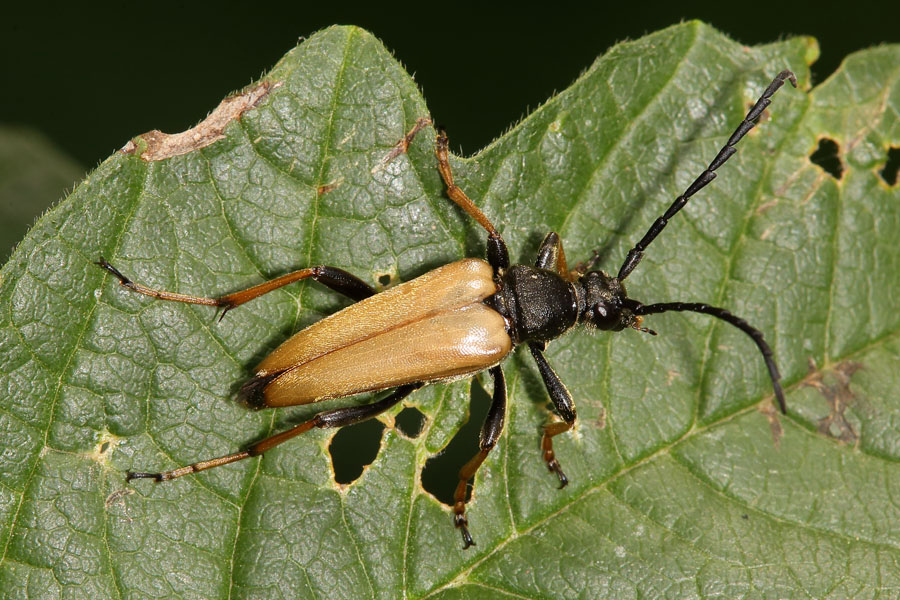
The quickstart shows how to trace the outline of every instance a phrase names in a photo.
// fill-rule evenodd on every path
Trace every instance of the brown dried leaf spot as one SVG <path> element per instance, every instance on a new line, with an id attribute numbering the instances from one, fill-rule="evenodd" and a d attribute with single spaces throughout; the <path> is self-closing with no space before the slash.
<path id="1" fill-rule="evenodd" d="M 123 488 L 115 491 L 108 495 L 105 501 L 105 507 L 108 511 L 114 504 L 121 503 L 124 505 L 124 498 L 135 493 L 134 489 L 130 488 Z"/>
<path id="2" fill-rule="evenodd" d="M 780 413 L 771 403 L 766 402 L 759 406 L 759 412 L 765 415 L 769 424 L 774 446 L 778 450 L 780 447 L 780 441 L 783 436 L 784 431 L 779 418 Z"/>
<path id="3" fill-rule="evenodd" d="M 137 137 L 147 145 L 138 157 L 148 162 L 161 160 L 180 155 L 205 147 L 223 138 L 225 128 L 232 120 L 239 119 L 244 112 L 255 107 L 274 89 L 282 84 L 265 81 L 239 94 L 225 98 L 204 120 L 191 129 L 175 134 L 167 134 L 155 129 Z M 133 141 L 129 141 L 122 149 L 122 153 L 131 154 L 136 152 L 139 146 Z"/>
<path id="4" fill-rule="evenodd" d="M 428 116 L 423 117 L 419 117 L 413 127 L 408 131 L 406 135 L 397 142 L 389 153 L 371 171 L 375 173 L 381 170 L 398 156 L 407 152 L 412 141 L 419 132 L 426 127 L 432 124 L 432 119 Z"/>
<path id="5" fill-rule="evenodd" d="M 834 375 L 834 384 L 826 384 L 824 380 L 825 373 L 816 369 L 815 363 L 810 360 L 810 372 L 803 383 L 818 390 L 826 400 L 830 409 L 829 414 L 819 420 L 817 424 L 818 433 L 836 438 L 845 443 L 854 444 L 858 441 L 858 434 L 846 417 L 845 412 L 848 407 L 855 403 L 857 399 L 850 388 L 850 379 L 855 372 L 863 368 L 862 364 L 851 361 L 840 362 L 829 372 Z"/>
<path id="6" fill-rule="evenodd" d="M 319 197 L 330 192 L 339 187 L 343 181 L 343 178 L 340 178 L 329 183 L 321 185 L 317 188 L 317 193 Z"/>

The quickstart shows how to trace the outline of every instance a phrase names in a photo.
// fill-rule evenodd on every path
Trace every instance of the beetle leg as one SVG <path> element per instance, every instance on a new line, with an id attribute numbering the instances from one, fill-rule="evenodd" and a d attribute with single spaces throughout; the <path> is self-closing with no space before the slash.
<path id="1" fill-rule="evenodd" d="M 553 437 L 571 429 L 576 419 L 576 412 L 574 403 L 571 395 L 559 377 L 550 366 L 543 355 L 544 343 L 530 342 L 529 347 L 551 399 L 559 415 L 564 420 L 560 422 L 552 422 L 544 425 L 541 445 L 543 456 L 549 470 L 558 476 L 560 483 L 560 489 L 568 485 L 568 480 L 555 456 L 552 439 Z"/>
<path id="2" fill-rule="evenodd" d="M 294 282 L 310 278 L 354 300 L 358 301 L 376 294 L 374 289 L 356 276 L 339 268 L 328 266 L 318 266 L 297 270 L 243 290 L 215 298 L 189 295 L 153 289 L 134 282 L 126 277 L 102 257 L 95 263 L 109 272 L 119 280 L 120 285 L 138 293 L 165 300 L 219 307 L 223 308 L 222 318 L 231 309 L 274 290 Z"/>
<path id="3" fill-rule="evenodd" d="M 492 403 L 480 433 L 479 452 L 459 470 L 459 481 L 454 496 L 454 525 L 461 530 L 465 549 L 476 544 L 468 531 L 468 523 L 465 513 L 467 489 L 468 484 L 497 442 L 504 426 L 507 396 L 505 379 L 500 366 L 495 366 L 489 370 L 494 382 L 494 387 Z"/>
<path id="4" fill-rule="evenodd" d="M 575 271 L 569 271 L 561 239 L 556 232 L 551 232 L 546 235 L 539 248 L 537 258 L 535 263 L 535 267 L 555 271 L 562 277 L 568 281 L 572 281 L 582 274 Z"/>
<path id="5" fill-rule="evenodd" d="M 439 128 L 436 140 L 436 147 L 435 151 L 438 162 L 439 171 L 447 187 L 447 193 L 448 197 L 480 224 L 490 235 L 499 235 L 495 227 L 477 206 L 471 201 L 462 189 L 455 185 L 453 176 L 449 161 L 449 142 L 446 132 L 443 128 Z"/>
<path id="6" fill-rule="evenodd" d="M 315 427 L 322 428 L 340 427 L 360 422 L 375 417 L 394 406 L 416 389 L 422 386 L 422 381 L 398 387 L 392 394 L 379 401 L 367 405 L 346 407 L 322 412 L 315 415 L 310 419 L 286 431 L 273 435 L 254 444 L 247 450 L 216 458 L 195 463 L 169 471 L 157 473 L 127 471 L 126 481 L 144 478 L 154 479 L 158 482 L 167 481 L 185 475 L 202 471 L 259 455 L 284 442 Z"/>
<path id="7" fill-rule="evenodd" d="M 435 154 L 438 160 L 438 169 L 446 185 L 448 197 L 484 228 L 489 233 L 487 250 L 488 262 L 497 270 L 503 270 L 509 267 L 510 262 L 507 248 L 501 236 L 489 219 L 483 213 L 468 197 L 462 189 L 455 185 L 453 176 L 449 161 L 449 142 L 445 131 L 441 127 L 437 133 Z"/>

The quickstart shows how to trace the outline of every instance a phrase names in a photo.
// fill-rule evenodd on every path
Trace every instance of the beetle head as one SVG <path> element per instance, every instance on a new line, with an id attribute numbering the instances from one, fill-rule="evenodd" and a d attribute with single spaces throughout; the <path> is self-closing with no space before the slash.
<path id="1" fill-rule="evenodd" d="M 640 318 L 633 313 L 633 302 L 628 298 L 624 286 L 617 278 L 613 277 L 602 271 L 589 271 L 580 279 L 583 303 L 579 321 L 602 330 L 619 331 L 626 328 L 639 328 Z"/>

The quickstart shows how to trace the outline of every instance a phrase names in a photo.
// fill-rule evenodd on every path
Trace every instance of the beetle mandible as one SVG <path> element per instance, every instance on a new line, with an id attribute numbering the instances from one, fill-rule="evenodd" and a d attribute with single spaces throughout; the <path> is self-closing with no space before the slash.
<path id="1" fill-rule="evenodd" d="M 370 404 L 327 410 L 294 427 L 253 444 L 246 450 L 159 473 L 128 472 L 126 480 L 150 478 L 160 482 L 256 456 L 310 429 L 340 427 L 376 417 L 425 384 L 466 377 L 487 369 L 493 379 L 493 399 L 480 435 L 479 452 L 461 468 L 454 496 L 454 524 L 461 532 L 465 549 L 474 544 L 465 514 L 467 485 L 498 440 L 504 425 L 507 397 L 504 375 L 499 363 L 518 345 L 527 343 L 560 420 L 544 424 L 541 448 L 546 465 L 563 487 L 569 482 L 553 451 L 553 437 L 572 429 L 577 415 L 572 397 L 544 356 L 546 344 L 579 324 L 613 332 L 629 328 L 657 335 L 641 325 L 643 316 L 672 311 L 703 313 L 727 322 L 750 336 L 763 356 L 781 412 L 787 411 L 772 351 L 759 330 L 723 308 L 692 302 L 641 303 L 627 296 L 623 282 L 641 261 L 644 251 L 688 200 L 716 177 L 716 172 L 736 151 L 735 145 L 754 127 L 776 91 L 788 80 L 796 87 L 795 75 L 786 69 L 775 77 L 709 165 L 652 225 L 629 252 L 615 277 L 593 268 L 596 257 L 569 270 L 560 237 L 552 231 L 542 240 L 534 266 L 510 264 L 507 246 L 495 226 L 455 183 L 449 162 L 448 138 L 442 129 L 437 133 L 435 154 L 448 197 L 487 231 L 487 259 L 462 259 L 380 293 L 359 278 L 334 266 L 318 266 L 302 269 L 223 297 L 207 298 L 157 290 L 132 282 L 102 257 L 96 262 L 130 290 L 161 299 L 213 306 L 228 310 L 285 285 L 310 278 L 357 302 L 299 332 L 280 345 L 257 366 L 254 376 L 242 386 L 240 394 L 254 408 L 297 405 L 393 388 L 393 393 Z M 396 156 L 431 119 L 421 118 L 389 158 Z"/>

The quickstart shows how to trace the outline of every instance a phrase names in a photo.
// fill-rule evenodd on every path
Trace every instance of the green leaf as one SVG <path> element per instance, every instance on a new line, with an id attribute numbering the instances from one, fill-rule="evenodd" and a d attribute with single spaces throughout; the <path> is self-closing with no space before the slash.
<path id="1" fill-rule="evenodd" d="M 217 320 L 210 308 L 168 303 L 130 293 L 91 263 L 101 254 L 141 284 L 186 293 L 218 295 L 306 265 L 333 264 L 372 281 L 385 274 L 404 281 L 461 256 L 483 255 L 485 234 L 445 198 L 429 130 L 386 166 L 381 162 L 427 108 L 413 81 L 375 38 L 356 28 L 332 28 L 313 36 L 219 112 L 186 137 L 143 136 L 99 166 L 66 200 L 38 221 L 3 269 L 0 291 L 0 586 L 6 597 L 379 598 L 416 597 L 891 597 L 900 585 L 899 404 L 900 194 L 881 177 L 889 146 L 900 146 L 900 47 L 884 46 L 851 56 L 838 72 L 811 92 L 808 66 L 817 56 L 815 42 L 805 37 L 749 49 L 694 21 L 612 48 L 573 84 L 472 159 L 453 159 L 457 182 L 500 227 L 516 261 L 530 263 L 545 232 L 559 231 L 572 264 L 599 248 L 604 269 L 615 272 L 628 248 L 706 165 L 774 74 L 787 67 L 797 72 L 801 89 L 784 88 L 713 184 L 699 193 L 654 244 L 627 284 L 638 301 L 704 301 L 729 308 L 762 330 L 773 345 L 787 387 L 790 415 L 776 415 L 762 359 L 746 335 L 702 315 L 666 314 L 646 319 L 659 336 L 574 332 L 551 345 L 548 356 L 577 401 L 579 420 L 573 433 L 557 437 L 556 450 L 572 483 L 560 492 L 539 456 L 539 430 L 548 419 L 546 394 L 531 359 L 521 352 L 505 362 L 511 402 L 503 437 L 478 474 L 468 515 L 478 546 L 464 552 L 449 510 L 419 486 L 420 469 L 467 417 L 467 383 L 425 387 L 407 400 L 428 416 L 423 434 L 413 440 L 388 427 L 377 460 L 350 486 L 334 484 L 327 448 L 333 431 L 315 430 L 258 458 L 166 483 L 124 482 L 124 471 L 166 469 L 230 452 L 346 400 L 276 411 L 248 412 L 232 396 L 257 361 L 293 332 L 347 304 L 334 294 L 305 283 L 278 290 Z M 837 142 L 844 171 L 838 181 L 808 159 L 822 136 Z"/>

